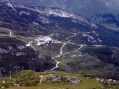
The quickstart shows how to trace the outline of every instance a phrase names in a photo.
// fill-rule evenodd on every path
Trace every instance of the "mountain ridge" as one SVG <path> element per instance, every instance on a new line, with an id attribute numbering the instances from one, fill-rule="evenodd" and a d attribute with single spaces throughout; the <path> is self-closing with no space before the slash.
<path id="1" fill-rule="evenodd" d="M 23 1 L 11 0 L 12 3 L 17 4 L 22 4 L 26 5 L 35 6 L 35 5 L 37 6 L 41 5 L 40 6 L 52 7 L 56 7 L 63 8 L 63 9 L 71 11 L 77 13 L 82 16 L 88 19 L 93 22 L 100 24 L 108 28 L 113 29 L 118 29 L 119 26 L 118 25 L 119 21 L 118 17 L 119 13 L 118 13 L 119 11 L 118 6 L 119 8 L 118 2 L 119 4 L 119 0 L 113 0 L 115 1 L 109 0 L 83 0 L 84 1 L 80 0 L 64 0 L 66 1 L 60 0 L 61 1 L 57 0 L 34 0 L 36 1 L 28 0 L 27 2 Z M 102 17 L 105 16 L 106 13 L 107 17 Z M 109 15 L 111 14 L 112 16 Z M 110 18 L 112 19 L 109 19 Z"/>
<path id="2" fill-rule="evenodd" d="M 23 6 L 11 6 L 11 4 L 6 3 L 2 4 L 1 5 L 1 12 L 1 19 L 4 23 L 10 22 L 19 26 L 24 27 L 24 31 L 26 31 L 30 34 L 34 33 L 37 34 L 43 33 L 47 34 L 57 32 L 59 32 L 58 28 L 59 29 L 63 31 L 64 30 L 68 33 L 65 33 L 65 35 L 58 33 L 56 33 L 63 36 L 60 36 L 57 38 L 61 37 L 61 39 L 64 35 L 64 37 L 69 34 L 76 33 L 71 29 L 75 29 L 75 31 L 81 33 L 79 32 L 83 32 L 85 33 L 90 32 L 87 34 L 82 34 L 81 38 L 79 40 L 77 39 L 78 35 L 75 37 L 74 37 L 73 41 L 78 41 L 78 43 L 83 44 L 93 44 L 100 43 L 96 40 L 102 40 L 102 43 L 100 44 L 111 46 L 118 46 L 118 40 L 118 32 L 116 31 L 112 31 L 101 26 L 91 22 L 78 15 L 68 11 L 62 9 L 56 8 L 41 7 L 37 7 L 31 6 L 33 7 Z M 10 16 L 8 19 L 4 14 L 10 14 Z M 111 35 L 114 37 L 110 37 L 107 35 Z M 10 10 L 8 12 L 6 9 L 6 8 Z M 37 29 L 37 30 L 34 28 L 35 26 Z M 7 12 L 5 13 L 4 12 L 5 10 Z M 114 41 L 114 40 L 117 40 L 117 41 Z M 117 37 L 117 38 L 114 38 L 115 37 Z M 95 41 L 94 43 L 92 42 Z M 5 26 L 4 24 L 3 26 Z M 110 41 L 111 43 L 110 45 Z M 21 29 L 22 31 L 22 28 Z M 57 29 L 54 29 L 55 28 Z M 103 29 L 105 30 L 102 30 Z M 99 35 L 96 35 L 97 34 Z M 102 35 L 103 34 L 105 35 Z M 76 39 L 78 40 L 75 40 Z"/>

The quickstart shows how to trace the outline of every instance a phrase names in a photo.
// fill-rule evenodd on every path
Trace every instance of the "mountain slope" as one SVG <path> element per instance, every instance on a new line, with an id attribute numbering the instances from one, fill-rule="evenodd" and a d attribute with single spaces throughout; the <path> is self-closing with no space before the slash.
<path id="1" fill-rule="evenodd" d="M 63 10 L 64 9 L 54 8 L 41 7 L 25 6 L 20 6 L 18 5 L 10 7 L 8 2 L 4 4 L 1 4 L 1 12 L 2 12 L 0 16 L 1 16 L 0 20 L 2 21 L 1 26 L 5 27 L 10 28 L 16 27 L 22 31 L 26 31 L 29 34 L 33 33 L 34 34 L 54 34 L 54 38 L 55 37 L 60 40 L 65 38 L 68 37 L 69 34 L 71 34 L 79 32 L 75 37 L 71 39 L 74 42 L 82 44 L 99 44 L 113 46 L 119 46 L 119 38 L 118 40 L 119 35 L 118 35 L 119 33 L 115 31 L 111 31 L 111 30 L 105 28 L 90 22 L 82 17 L 71 12 Z M 9 18 L 5 16 L 5 14 L 10 14 Z M 9 27 L 6 25 L 7 23 L 9 26 Z M 59 36 L 57 35 L 58 33 L 59 35 Z M 83 33 L 85 34 L 80 34 Z M 7 9 L 4 9 L 5 8 Z M 4 12 L 5 11 L 7 12 Z M 13 24 L 15 25 L 12 25 Z"/>
<path id="2" fill-rule="evenodd" d="M 48 55 L 43 55 L 43 53 L 36 52 L 32 49 L 28 47 L 25 46 L 25 43 L 17 39 L 8 37 L 0 37 L 0 77 L 9 76 L 7 75 L 14 74 L 16 72 L 21 71 L 22 69 L 26 70 L 30 69 L 28 70 L 41 71 L 42 71 L 52 68 L 54 65 L 54 63 Z M 41 56 L 40 58 L 38 57 Z M 10 72 L 11 71 L 13 72 Z"/>
<path id="3" fill-rule="evenodd" d="M 112 78 L 117 74 L 116 69 L 118 70 L 119 66 L 114 63 L 118 64 L 118 60 L 113 60 L 115 61 L 111 63 L 110 63 L 112 59 L 108 59 L 107 55 L 112 56 L 113 52 L 110 50 L 112 50 L 112 46 L 117 47 L 119 47 L 119 32 L 111 30 L 97 24 L 91 22 L 76 14 L 72 12 L 68 11 L 58 8 L 53 8 L 38 6 L 30 6 L 18 5 L 14 5 L 8 2 L 1 2 L 0 5 L 0 12 L 1 10 L 0 17 L 0 28 L 0 36 L 1 38 L 10 37 L 10 38 L 19 40 L 24 43 L 24 45 L 31 43 L 29 47 L 33 49 L 32 50 L 27 52 L 33 52 L 34 55 L 28 55 L 28 58 L 32 56 L 39 58 L 35 61 L 35 59 L 34 59 L 30 61 L 27 60 L 27 56 L 25 56 L 24 61 L 28 63 L 27 64 L 26 69 L 30 69 L 38 71 L 42 71 L 46 69 L 52 70 L 52 68 L 58 70 L 62 70 L 62 64 L 63 66 L 63 67 L 67 68 L 67 65 L 72 67 L 70 68 L 72 69 L 81 66 L 77 64 L 77 65 L 74 63 L 80 63 L 80 61 L 84 61 L 84 67 L 82 65 L 82 69 L 85 68 L 87 71 L 87 65 L 89 65 L 92 69 L 96 70 L 98 62 L 100 63 L 99 68 L 100 69 L 103 64 L 107 65 L 102 68 L 107 68 L 111 65 L 112 65 L 111 69 L 115 69 L 114 71 L 114 75 L 110 77 Z M 49 36 L 49 34 L 52 38 L 54 43 L 47 46 L 37 46 L 34 41 L 37 36 L 38 38 L 38 35 L 45 35 Z M 80 49 L 84 46 L 95 46 L 94 48 L 95 49 L 101 51 L 96 53 L 98 54 L 94 54 L 95 50 L 90 49 L 86 48 L 82 53 L 83 53 L 83 57 L 79 57 L 81 52 L 80 53 Z M 56 58 L 61 58 L 65 59 L 65 53 L 68 58 L 72 60 L 65 60 L 67 64 L 63 65 L 62 63 L 61 68 L 58 66 L 60 62 L 55 59 Z M 104 51 L 106 49 L 99 48 L 99 49 L 96 48 L 95 47 L 100 46 L 102 47 L 105 46 L 109 46 L 109 50 Z M 118 58 L 117 54 L 114 54 L 114 59 L 119 59 Z M 14 57 L 13 60 L 15 60 L 16 56 L 11 55 L 13 54 L 8 54 L 13 57 Z M 78 56 L 75 61 L 75 54 L 78 54 Z M 6 58 L 1 58 L 2 62 Z M 81 72 L 80 70 L 76 70 L 76 72 Z M 98 57 L 94 61 L 95 56 Z M 84 60 L 80 60 L 80 58 L 84 58 Z M 90 65 L 90 61 L 87 60 L 91 60 L 91 67 Z M 11 50 L 15 52 L 16 52 L 17 48 L 16 50 Z M 90 55 L 86 56 L 88 55 L 84 55 L 88 53 Z M 6 42 L 7 45 L 10 42 Z M 11 68 L 9 67 L 5 67 L 9 69 Z M 8 74 L 10 70 L 8 70 L 7 74 Z M 104 58 L 106 55 L 107 59 Z M 110 53 L 107 52 L 110 51 L 112 52 Z M 21 61 L 18 61 L 18 65 L 19 63 Z M 107 69 L 106 73 L 107 71 L 111 72 Z M 71 44 L 69 45 L 67 46 L 67 44 Z M 89 51 L 91 51 L 91 55 L 90 53 Z M 10 65 L 10 63 L 6 65 Z M 100 72 L 99 70 L 96 71 Z M 70 55 L 71 53 L 72 57 Z M 15 62 L 12 63 L 15 64 Z M 95 71 L 92 72 L 95 73 Z M 66 45 L 67 47 L 65 48 Z M 117 52 L 118 54 L 118 49 Z M 105 53 L 104 55 L 103 52 Z M 54 64 L 55 61 L 55 66 Z M 88 71 L 91 72 L 93 71 Z"/>
<path id="4" fill-rule="evenodd" d="M 32 5 L 36 5 L 52 7 L 57 7 L 62 8 L 67 10 L 72 11 L 79 14 L 84 17 L 85 17 L 94 22 L 104 25 L 106 27 L 114 29 L 119 29 L 116 27 L 119 27 L 119 18 L 118 20 L 119 11 L 118 6 L 119 8 L 119 0 L 82 0 L 84 1 L 80 0 L 59 0 L 61 1 L 57 0 L 37 0 L 33 1 L 31 0 L 27 0 L 27 3 L 26 1 L 12 0 L 11 1 L 11 2 L 19 4 Z"/>

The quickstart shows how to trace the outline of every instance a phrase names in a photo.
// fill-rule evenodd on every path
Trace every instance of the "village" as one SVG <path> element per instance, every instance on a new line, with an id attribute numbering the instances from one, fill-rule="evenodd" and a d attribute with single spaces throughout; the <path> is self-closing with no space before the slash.
<path id="1" fill-rule="evenodd" d="M 49 44 L 53 42 L 53 39 L 49 36 L 37 35 L 39 36 L 35 37 L 36 38 L 32 41 L 31 41 L 27 44 L 25 45 L 27 46 L 31 46 L 32 44 L 33 43 L 38 46 L 44 46 Z"/>

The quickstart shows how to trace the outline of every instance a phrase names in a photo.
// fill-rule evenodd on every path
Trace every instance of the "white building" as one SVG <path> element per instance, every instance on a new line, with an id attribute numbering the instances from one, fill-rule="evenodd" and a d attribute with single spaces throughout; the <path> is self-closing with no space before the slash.
<path id="1" fill-rule="evenodd" d="M 52 38 L 47 36 L 43 36 L 41 35 L 37 37 L 36 36 L 35 41 L 36 45 L 45 45 L 50 43 L 53 42 Z"/>

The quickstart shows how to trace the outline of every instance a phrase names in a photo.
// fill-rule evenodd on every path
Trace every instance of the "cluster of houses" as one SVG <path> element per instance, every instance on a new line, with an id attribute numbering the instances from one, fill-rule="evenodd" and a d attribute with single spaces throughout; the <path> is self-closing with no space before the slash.
<path id="1" fill-rule="evenodd" d="M 39 35 L 39 36 L 35 38 L 35 41 L 36 45 L 46 45 L 51 43 L 52 42 L 53 42 L 52 38 L 48 36 Z"/>
<path id="2" fill-rule="evenodd" d="M 30 46 L 33 47 L 32 44 L 33 43 L 37 45 L 38 46 L 44 46 L 49 44 L 54 41 L 52 39 L 52 38 L 48 36 L 38 35 L 40 36 L 38 36 L 32 41 L 31 41 L 27 44 L 26 45 L 26 46 Z"/>

